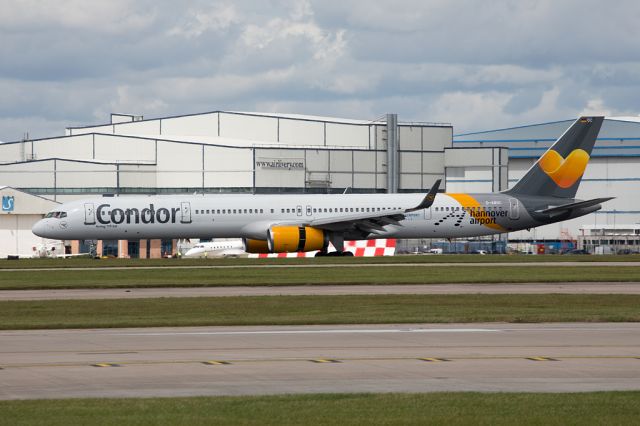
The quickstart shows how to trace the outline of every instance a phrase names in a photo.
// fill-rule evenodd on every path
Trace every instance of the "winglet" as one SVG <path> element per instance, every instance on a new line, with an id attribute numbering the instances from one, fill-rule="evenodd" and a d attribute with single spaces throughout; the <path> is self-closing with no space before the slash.
<path id="1" fill-rule="evenodd" d="M 418 206 L 405 210 L 407 213 L 431 207 L 435 199 L 435 197 L 439 189 L 440 184 L 442 179 L 438 179 L 431 188 L 427 194 Z"/>

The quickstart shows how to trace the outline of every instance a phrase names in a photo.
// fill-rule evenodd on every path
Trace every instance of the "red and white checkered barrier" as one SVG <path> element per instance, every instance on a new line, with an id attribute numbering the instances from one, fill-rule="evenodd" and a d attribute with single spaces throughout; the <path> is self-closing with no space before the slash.
<path id="1" fill-rule="evenodd" d="M 367 240 L 345 241 L 345 251 L 350 251 L 357 257 L 392 256 L 395 254 L 396 244 L 396 239 L 377 239 L 373 240 Z M 281 253 L 262 253 L 258 254 L 254 253 L 248 255 L 251 258 L 287 258 L 310 257 L 314 257 L 317 251 L 309 252 Z M 327 252 L 332 252 L 336 251 L 332 244 L 330 244 Z"/>

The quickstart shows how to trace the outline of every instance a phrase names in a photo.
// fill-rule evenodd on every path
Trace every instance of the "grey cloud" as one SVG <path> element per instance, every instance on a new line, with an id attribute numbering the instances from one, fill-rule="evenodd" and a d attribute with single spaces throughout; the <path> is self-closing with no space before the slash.
<path id="1" fill-rule="evenodd" d="M 29 11 L 30 1 L 15 1 L 0 18 L 0 55 L 8 60 L 0 61 L 0 140 L 19 139 L 25 130 L 45 137 L 57 123 L 80 124 L 105 121 L 113 110 L 157 116 L 221 109 L 248 110 L 368 118 L 395 111 L 405 120 L 452 122 L 459 132 L 573 117 L 588 107 L 599 106 L 612 113 L 637 114 L 637 99 L 640 92 L 640 52 L 638 48 L 640 7 L 636 2 L 562 1 L 540 0 L 479 2 L 455 0 L 407 1 L 402 2 L 273 0 L 269 1 L 139 1 L 83 2 L 79 0 L 52 3 L 41 10 Z M 55 12 L 60 7 L 74 11 L 65 15 Z"/>

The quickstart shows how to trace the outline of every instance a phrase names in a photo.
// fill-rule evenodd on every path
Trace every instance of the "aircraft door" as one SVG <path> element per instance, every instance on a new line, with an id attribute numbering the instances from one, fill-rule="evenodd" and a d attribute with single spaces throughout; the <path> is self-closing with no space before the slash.
<path id="1" fill-rule="evenodd" d="M 181 223 L 190 223 L 192 222 L 191 215 L 191 211 L 190 202 L 181 202 Z"/>
<path id="2" fill-rule="evenodd" d="M 306 215 L 308 216 L 312 216 L 312 207 L 309 205 L 307 205 L 306 208 Z"/>
<path id="3" fill-rule="evenodd" d="M 519 219 L 519 203 L 517 199 L 513 198 L 512 197 L 509 201 L 509 218 L 513 220 L 515 220 Z"/>
<path id="4" fill-rule="evenodd" d="M 431 207 L 424 209 L 424 219 L 428 220 L 431 219 Z"/>
<path id="5" fill-rule="evenodd" d="M 298 205 L 296 209 L 297 215 L 297 216 L 301 216 L 303 215 L 303 211 L 302 206 Z"/>
<path id="6" fill-rule="evenodd" d="M 94 204 L 92 203 L 85 203 L 84 205 L 85 213 L 85 217 L 84 224 L 88 225 L 92 225 L 96 223 L 95 217 L 95 213 Z"/>

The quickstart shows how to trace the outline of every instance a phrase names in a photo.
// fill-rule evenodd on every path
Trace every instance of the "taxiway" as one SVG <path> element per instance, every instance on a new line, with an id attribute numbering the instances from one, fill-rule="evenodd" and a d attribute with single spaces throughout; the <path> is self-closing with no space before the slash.
<path id="1" fill-rule="evenodd" d="M 218 395 L 330 392 L 521 391 L 544 392 L 567 392 L 640 389 L 640 323 L 576 323 L 572 324 L 445 324 L 270 327 L 219 327 L 138 329 L 4 331 L 0 335 L 0 399 Z"/>
<path id="2" fill-rule="evenodd" d="M 77 300 L 100 299 L 127 299 L 173 297 L 218 297 L 241 296 L 273 296 L 322 295 L 363 295 L 442 294 L 631 294 L 640 295 L 640 282 L 569 282 L 567 283 L 530 283 L 438 284 L 390 285 L 316 285 L 294 286 L 238 286 L 192 287 L 81 289 L 6 290 L 0 290 L 0 301 L 19 300 L 56 300 L 73 299 Z"/>

